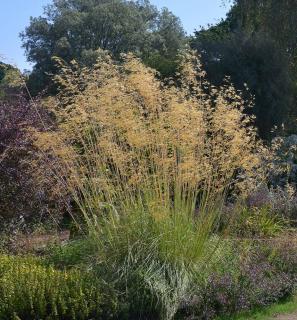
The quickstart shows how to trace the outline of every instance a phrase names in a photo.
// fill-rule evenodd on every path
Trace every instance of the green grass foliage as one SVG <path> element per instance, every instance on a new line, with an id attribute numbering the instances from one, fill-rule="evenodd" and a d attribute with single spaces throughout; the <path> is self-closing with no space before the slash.
<path id="1" fill-rule="evenodd" d="M 102 319 L 109 319 L 113 315 L 116 305 L 110 292 L 107 295 L 102 292 L 102 287 L 97 280 L 89 275 L 78 270 L 64 271 L 57 270 L 50 266 L 45 266 L 41 260 L 31 257 L 15 257 L 2 255 L 0 258 L 0 319 L 19 319 L 23 320 L 44 319 L 50 320 L 55 319 L 63 320 Z M 104 308 L 105 304 L 109 308 Z"/>

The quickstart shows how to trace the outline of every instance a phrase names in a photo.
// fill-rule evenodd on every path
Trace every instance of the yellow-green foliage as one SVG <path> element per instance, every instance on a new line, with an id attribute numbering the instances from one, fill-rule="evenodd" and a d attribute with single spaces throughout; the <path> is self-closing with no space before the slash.
<path id="1" fill-rule="evenodd" d="M 114 302 L 109 298 L 108 308 L 109 314 L 103 314 L 102 306 L 106 297 L 101 291 L 99 283 L 89 276 L 76 270 L 61 271 L 57 270 L 52 267 L 43 265 L 40 260 L 32 257 L 22 257 L 0 256 L 0 318 L 4 320 L 18 317 L 23 320 L 28 319 L 89 319 L 92 317 L 107 319 L 112 313 L 115 308 Z"/>
<path id="2" fill-rule="evenodd" d="M 19 92 L 24 86 L 24 80 L 22 75 L 20 71 L 16 68 L 10 65 L 6 64 L 0 62 L 0 99 L 4 98 L 8 98 L 6 96 L 12 93 L 19 93 Z"/>

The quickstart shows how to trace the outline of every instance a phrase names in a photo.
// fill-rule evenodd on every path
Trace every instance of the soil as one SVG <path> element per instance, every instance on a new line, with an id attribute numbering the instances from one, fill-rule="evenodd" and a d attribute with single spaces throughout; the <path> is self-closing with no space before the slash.
<path id="1" fill-rule="evenodd" d="M 297 311 L 296 313 L 285 315 L 279 315 L 271 319 L 272 320 L 297 320 Z"/>
<path id="2" fill-rule="evenodd" d="M 64 243 L 68 241 L 69 241 L 70 235 L 70 231 L 66 230 L 68 231 L 63 231 L 55 234 L 51 234 L 31 235 L 22 235 L 18 237 L 15 240 L 14 245 L 16 246 L 17 252 L 21 250 L 26 252 L 37 251 L 41 250 L 47 247 L 47 246 L 51 244 Z"/>

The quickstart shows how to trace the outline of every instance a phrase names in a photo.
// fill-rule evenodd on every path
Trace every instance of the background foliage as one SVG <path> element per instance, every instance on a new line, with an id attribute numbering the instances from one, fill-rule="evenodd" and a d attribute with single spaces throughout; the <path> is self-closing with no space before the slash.
<path id="1" fill-rule="evenodd" d="M 34 62 L 35 66 L 28 83 L 31 91 L 35 93 L 49 84 L 49 74 L 56 73 L 52 57 L 57 56 L 68 62 L 74 59 L 83 64 L 89 65 L 95 62 L 98 56 L 96 52 L 99 48 L 110 51 L 117 59 L 121 53 L 133 52 L 143 58 L 146 62 L 162 72 L 164 76 L 173 75 L 175 68 L 175 61 L 178 50 L 182 48 L 185 40 L 185 33 L 179 19 L 166 8 L 159 12 L 148 0 L 135 1 L 117 0 L 113 1 L 99 0 L 56 0 L 45 9 L 45 17 L 31 18 L 31 23 L 22 34 L 23 44 L 29 61 Z"/>

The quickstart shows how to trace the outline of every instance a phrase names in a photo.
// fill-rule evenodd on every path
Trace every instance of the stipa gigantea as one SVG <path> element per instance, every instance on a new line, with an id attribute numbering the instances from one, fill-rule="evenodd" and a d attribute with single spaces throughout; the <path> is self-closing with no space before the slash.
<path id="1" fill-rule="evenodd" d="M 217 246 L 212 246 L 210 251 L 208 244 L 220 221 L 221 207 L 230 185 L 235 192 L 246 191 L 262 178 L 261 163 L 261 153 L 264 147 L 256 140 L 256 131 L 251 125 L 251 119 L 243 113 L 243 100 L 229 83 L 217 89 L 207 82 L 199 61 L 194 53 L 188 51 L 183 55 L 179 76 L 178 86 L 171 84 L 166 85 L 156 78 L 156 72 L 146 67 L 131 54 L 124 56 L 122 64 L 116 64 L 106 53 L 92 69 L 79 69 L 75 66 L 63 67 L 61 74 L 56 79 L 62 89 L 57 99 L 51 98 L 48 103 L 58 122 L 56 131 L 37 135 L 37 145 L 50 148 L 62 159 L 66 178 L 64 182 L 84 218 L 91 236 L 98 245 L 97 267 L 105 276 L 109 276 L 127 295 L 133 295 L 140 305 L 148 305 L 142 292 L 150 292 L 150 302 L 155 309 L 160 306 L 162 317 L 168 319 L 173 317 L 184 295 L 190 294 L 190 279 L 197 270 L 210 259 Z"/>

